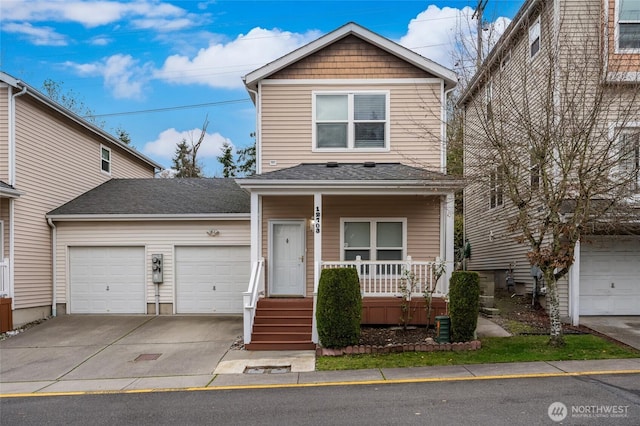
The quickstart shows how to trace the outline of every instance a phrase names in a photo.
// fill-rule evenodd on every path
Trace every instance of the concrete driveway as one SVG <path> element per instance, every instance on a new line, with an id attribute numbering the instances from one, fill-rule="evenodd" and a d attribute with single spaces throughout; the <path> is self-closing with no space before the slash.
<path id="1" fill-rule="evenodd" d="M 640 350 L 640 316 L 585 316 L 580 318 L 580 324 L 600 333 Z"/>
<path id="2" fill-rule="evenodd" d="M 91 380 L 108 388 L 155 387 L 153 382 L 165 377 L 172 377 L 174 385 L 178 386 L 186 384 L 175 380 L 180 377 L 187 378 L 188 385 L 204 385 L 211 380 L 213 372 L 236 338 L 242 334 L 242 317 L 192 316 L 124 316 L 66 315 L 51 319 L 20 334 L 0 342 L 0 392 L 32 391 L 44 387 L 53 392 L 63 385 L 66 390 L 73 389 L 73 382 L 78 382 L 78 388 L 85 388 L 80 382 Z"/>

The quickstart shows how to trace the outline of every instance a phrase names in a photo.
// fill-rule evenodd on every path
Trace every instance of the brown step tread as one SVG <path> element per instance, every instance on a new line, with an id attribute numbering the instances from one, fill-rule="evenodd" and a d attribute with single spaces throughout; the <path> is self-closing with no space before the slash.
<path id="1" fill-rule="evenodd" d="M 316 344 L 310 341 L 300 341 L 296 342 L 292 341 L 278 341 L 276 342 L 252 342 L 246 345 L 245 344 L 245 349 L 258 351 L 263 350 L 316 350 Z"/>

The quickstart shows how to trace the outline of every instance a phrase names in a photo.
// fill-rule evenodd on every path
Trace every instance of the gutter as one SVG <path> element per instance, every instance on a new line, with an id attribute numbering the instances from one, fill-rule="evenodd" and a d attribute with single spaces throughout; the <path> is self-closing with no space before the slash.
<path id="1" fill-rule="evenodd" d="M 56 254 L 57 246 L 57 229 L 51 218 L 47 218 L 47 224 L 51 227 L 52 231 L 52 316 L 55 317 L 57 316 L 57 297 L 56 293 L 57 283 L 57 252 Z"/>
<path id="2" fill-rule="evenodd" d="M 247 91 L 254 95 L 254 104 L 256 108 L 256 121 L 255 138 L 256 142 L 255 151 L 256 155 L 255 174 L 261 174 L 261 162 L 262 158 L 261 153 L 261 131 L 260 133 L 261 125 L 261 97 L 258 91 L 246 86 Z"/>
<path id="3" fill-rule="evenodd" d="M 45 215 L 46 220 L 65 221 L 155 221 L 174 221 L 197 220 L 203 221 L 208 220 L 250 220 L 250 213 L 230 213 L 228 214 L 217 214 L 219 215 L 204 214 L 200 215 L 196 214 L 182 214 L 160 215 L 128 214 L 49 214 Z"/>

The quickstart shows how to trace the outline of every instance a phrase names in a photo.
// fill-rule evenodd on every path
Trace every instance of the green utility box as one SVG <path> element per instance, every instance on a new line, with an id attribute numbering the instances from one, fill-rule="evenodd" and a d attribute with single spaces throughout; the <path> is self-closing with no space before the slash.
<path id="1" fill-rule="evenodd" d="M 436 332 L 436 339 L 435 339 L 437 343 L 450 343 L 450 326 L 451 322 L 449 316 L 435 316 Z"/>

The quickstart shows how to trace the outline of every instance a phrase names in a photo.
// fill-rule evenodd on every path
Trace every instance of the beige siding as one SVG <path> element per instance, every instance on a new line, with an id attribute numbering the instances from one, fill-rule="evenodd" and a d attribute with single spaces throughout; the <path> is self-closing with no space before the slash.
<path id="1" fill-rule="evenodd" d="M 318 85 L 307 84 L 269 85 L 268 83 L 262 86 L 261 99 L 261 165 L 263 173 L 274 170 L 289 167 L 306 162 L 324 162 L 328 161 L 359 162 L 366 160 L 381 162 L 400 162 L 439 171 L 440 165 L 441 133 L 440 83 L 416 85 L 412 83 L 402 84 L 374 85 L 368 84 Z M 312 140 L 313 125 L 312 108 L 312 92 L 329 90 L 388 90 L 390 94 L 390 152 L 365 152 L 356 150 L 349 152 L 331 152 L 313 151 Z"/>
<path id="2" fill-rule="evenodd" d="M 0 221 L 2 221 L 2 229 L 0 233 L 3 237 L 0 241 L 0 262 L 4 258 L 9 258 L 9 200 L 4 198 L 0 198 Z"/>
<path id="3" fill-rule="evenodd" d="M 407 218 L 407 254 L 415 260 L 433 260 L 440 255 L 440 201 L 438 197 L 422 196 L 323 196 L 322 241 L 322 261 L 336 261 L 341 259 L 340 238 L 340 218 Z M 263 197 L 262 250 L 268 269 L 269 265 L 268 252 L 268 228 L 269 220 L 280 219 L 309 219 L 313 211 L 313 196 L 270 196 Z M 307 225 L 306 229 L 307 259 L 306 263 L 307 273 L 307 294 L 313 294 L 313 270 L 314 248 L 313 234 Z"/>
<path id="4" fill-rule="evenodd" d="M 8 122 L 9 118 L 8 105 L 9 100 L 7 87 L 0 82 L 0 181 L 8 182 L 8 151 L 9 137 Z"/>
<path id="5" fill-rule="evenodd" d="M 57 278 L 56 294 L 58 303 L 67 303 L 69 268 L 68 253 L 71 246 L 145 246 L 146 258 L 147 303 L 155 303 L 155 286 L 151 280 L 151 254 L 163 254 L 164 269 L 163 273 L 164 283 L 160 285 L 160 303 L 174 303 L 175 266 L 174 255 L 176 246 L 246 246 L 250 244 L 250 231 L 249 220 L 244 221 L 155 221 L 133 222 L 61 222 L 57 224 L 56 270 Z M 209 237 L 206 232 L 211 229 L 217 229 L 220 233 L 215 237 Z"/>
<path id="6" fill-rule="evenodd" d="M 102 173 L 100 167 L 100 140 L 82 128 L 65 120 L 59 115 L 37 104 L 27 96 L 17 97 L 16 114 L 16 187 L 25 193 L 15 203 L 15 305 L 17 309 L 30 307 L 51 305 L 51 231 L 46 222 L 45 214 L 55 208 L 111 178 L 136 177 L 154 177 L 153 168 L 112 146 L 112 176 Z"/>

